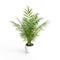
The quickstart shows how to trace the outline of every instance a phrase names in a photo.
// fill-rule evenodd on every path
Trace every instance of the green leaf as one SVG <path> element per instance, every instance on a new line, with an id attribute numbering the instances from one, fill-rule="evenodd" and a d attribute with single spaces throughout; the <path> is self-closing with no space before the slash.
<path id="1" fill-rule="evenodd" d="M 43 27 L 45 27 L 47 25 L 48 21 L 45 21 L 45 22 L 41 24 L 41 25 L 36 28 L 36 31 L 37 33 L 43 29 Z"/>

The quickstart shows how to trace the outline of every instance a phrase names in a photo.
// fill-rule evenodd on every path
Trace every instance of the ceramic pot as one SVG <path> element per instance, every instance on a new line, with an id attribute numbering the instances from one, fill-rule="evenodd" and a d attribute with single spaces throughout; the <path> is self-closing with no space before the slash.
<path id="1" fill-rule="evenodd" d="M 34 44 L 33 46 L 29 46 L 25 45 L 25 52 L 27 53 L 31 53 L 33 50 Z"/>

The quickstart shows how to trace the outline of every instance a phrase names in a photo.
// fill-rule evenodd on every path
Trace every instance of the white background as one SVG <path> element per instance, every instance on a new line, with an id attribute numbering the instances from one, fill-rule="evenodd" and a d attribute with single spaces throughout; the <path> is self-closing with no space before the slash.
<path id="1" fill-rule="evenodd" d="M 60 60 L 60 0 L 0 0 L 0 60 Z M 29 7 L 33 8 L 34 13 L 35 12 L 37 12 L 41 15 L 38 15 L 44 17 L 44 20 L 49 20 L 49 23 L 47 27 L 46 25 L 45 31 L 41 31 L 40 37 L 39 35 L 37 38 L 35 42 L 34 40 L 34 44 L 35 48 L 34 47 L 34 52 L 30 53 L 31 54 L 26 54 L 24 50 L 25 42 L 24 43 L 22 38 L 21 40 L 21 36 L 20 38 L 18 33 L 15 29 L 10 22 L 11 21 L 16 21 L 15 15 L 16 16 L 20 17 L 18 18 L 21 19 L 23 14 L 24 8 L 26 8 L 26 6 L 31 6 Z"/>

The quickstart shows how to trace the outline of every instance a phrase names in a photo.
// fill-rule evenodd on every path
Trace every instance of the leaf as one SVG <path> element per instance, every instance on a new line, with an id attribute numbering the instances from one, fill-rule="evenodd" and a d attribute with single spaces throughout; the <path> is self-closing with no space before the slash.
<path id="1" fill-rule="evenodd" d="M 41 25 L 36 28 L 36 32 L 38 33 L 39 31 L 43 29 L 43 27 L 45 27 L 47 25 L 48 21 L 45 21 L 45 22 L 41 24 Z"/>
<path id="2" fill-rule="evenodd" d="M 18 20 L 19 24 L 21 24 L 21 22 L 18 17 L 15 18 Z"/>
<path id="3" fill-rule="evenodd" d="M 17 30 L 21 31 L 20 26 L 20 25 L 12 21 L 10 22 L 15 26 Z"/>

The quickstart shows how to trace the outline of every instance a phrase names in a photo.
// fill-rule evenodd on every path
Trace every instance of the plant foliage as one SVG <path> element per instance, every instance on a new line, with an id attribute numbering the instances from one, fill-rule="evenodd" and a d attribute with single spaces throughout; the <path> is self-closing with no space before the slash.
<path id="1" fill-rule="evenodd" d="M 27 7 L 24 11 L 24 15 L 21 22 L 20 21 L 17 17 L 17 19 L 19 23 L 18 23 L 11 21 L 11 24 L 12 22 L 18 31 L 19 29 L 19 32 L 22 32 L 20 34 L 27 42 L 29 44 L 32 42 L 37 35 L 39 31 L 41 31 L 43 28 L 47 23 L 47 21 L 46 21 L 40 25 L 38 25 L 38 22 L 43 18 L 39 18 L 38 13 L 34 14 L 33 13 L 31 8 Z"/>

